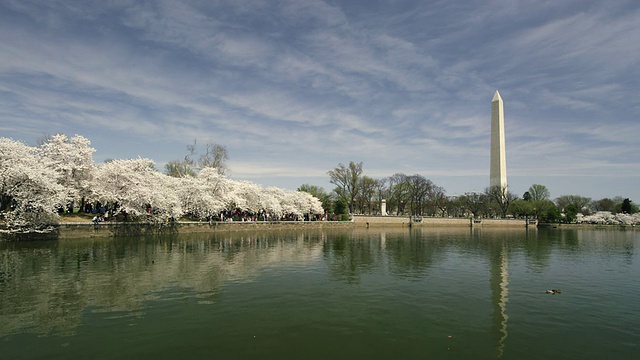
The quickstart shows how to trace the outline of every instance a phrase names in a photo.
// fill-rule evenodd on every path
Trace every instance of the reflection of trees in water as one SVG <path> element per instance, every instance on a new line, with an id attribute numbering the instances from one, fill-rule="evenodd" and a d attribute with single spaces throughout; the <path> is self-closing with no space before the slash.
<path id="1" fill-rule="evenodd" d="M 444 254 L 448 245 L 448 240 L 444 240 L 439 233 L 430 232 L 426 233 L 419 229 L 415 229 L 405 234 L 391 234 L 387 235 L 386 247 L 389 258 L 391 271 L 404 276 L 422 276 L 428 268 L 438 261 L 443 260 Z"/>
<path id="2" fill-rule="evenodd" d="M 595 254 L 605 256 L 609 258 L 619 256 L 625 261 L 630 264 L 633 260 L 635 231 L 627 231 L 615 229 L 543 229 L 528 231 L 524 243 L 525 254 L 532 264 L 540 271 L 549 267 L 551 255 L 555 252 L 565 255 L 569 253 L 579 253 L 581 257 L 587 254 Z"/>
<path id="3" fill-rule="evenodd" d="M 332 274 L 335 278 L 349 282 L 359 282 L 362 274 L 366 274 L 376 269 L 386 269 L 393 274 L 404 277 L 421 277 L 433 265 L 445 259 L 445 253 L 453 247 L 469 247 L 474 248 L 479 246 L 468 241 L 469 233 L 468 228 L 411 229 L 387 228 L 373 231 L 358 229 L 348 232 L 338 232 L 330 234 L 324 244 L 323 250 L 325 259 L 329 264 Z"/>
<path id="4" fill-rule="evenodd" d="M 561 250 L 571 251 L 575 251 L 613 255 L 632 255 L 634 250 L 634 241 L 638 234 L 634 231 L 614 229 L 563 229 L 556 232 L 558 241 Z"/>
<path id="5" fill-rule="evenodd" d="M 358 229 L 347 232 L 337 232 L 328 235 L 323 248 L 324 256 L 329 266 L 331 273 L 336 279 L 350 283 L 356 283 L 360 281 L 361 275 L 377 270 L 383 271 L 388 268 L 391 273 L 402 276 L 422 276 L 426 270 L 435 262 L 443 258 L 443 254 L 447 246 L 447 240 L 438 236 L 432 237 L 423 234 L 421 229 L 398 229 L 391 228 L 378 231 L 363 231 Z"/>
<path id="6" fill-rule="evenodd" d="M 208 303 L 215 299 L 221 287 L 228 283 L 247 281 L 259 276 L 262 269 L 304 264 L 315 261 L 323 250 L 316 237 L 303 233 L 293 236 L 277 234 L 252 235 L 235 233 L 196 237 L 142 238 L 86 240 L 69 240 L 40 244 L 1 244 L 0 270 L 3 275 L 0 282 L 0 336 L 23 332 L 32 332 L 44 334 L 71 334 L 81 323 L 83 311 L 88 307 L 94 312 L 120 312 L 134 316 L 144 315 L 144 302 L 155 299 L 168 290 L 195 293 L 202 303 Z"/>
<path id="7" fill-rule="evenodd" d="M 359 282 L 361 273 L 369 272 L 378 263 L 381 255 L 380 240 L 366 237 L 359 236 L 354 232 L 335 232 L 327 235 L 327 239 L 323 244 L 323 252 L 325 260 L 328 264 L 332 275 L 338 279 L 347 281 L 349 283 Z"/>
<path id="8" fill-rule="evenodd" d="M 532 270 L 539 272 L 542 271 L 549 266 L 552 249 L 554 242 L 553 235 L 548 234 L 552 236 L 540 235 L 545 230 L 541 229 L 528 229 L 524 234 L 523 238 L 519 241 L 511 241 L 512 248 L 521 247 L 529 263 L 533 265 Z"/>
<path id="9" fill-rule="evenodd" d="M 223 233 L 145 238 L 65 240 L 42 243 L 0 243 L 0 336 L 24 332 L 70 334 L 81 324 L 83 311 L 104 312 L 119 312 L 118 316 L 144 316 L 145 302 L 165 296 L 168 292 L 194 296 L 202 303 L 213 303 L 220 294 L 220 289 L 229 284 L 254 280 L 265 274 L 264 269 L 303 269 L 319 261 L 327 264 L 331 276 L 340 281 L 359 282 L 363 275 L 378 272 L 387 272 L 398 277 L 422 277 L 432 267 L 445 260 L 449 253 L 469 253 L 486 256 L 491 262 L 491 286 L 493 297 L 495 334 L 501 338 L 507 333 L 501 330 L 506 319 L 505 272 L 505 254 L 512 254 L 516 260 L 524 253 L 526 261 L 545 269 L 553 252 L 580 252 L 581 256 L 592 254 L 612 262 L 634 262 L 634 246 L 637 242 L 634 231 L 584 230 L 551 230 L 549 234 L 539 230 L 472 229 L 466 228 L 446 229 L 391 229 L 376 231 L 370 230 L 254 233 Z"/>
<path id="10" fill-rule="evenodd" d="M 476 229 L 455 227 L 457 228 L 404 229 L 390 228 L 377 231 L 365 231 L 357 229 L 349 232 L 338 232 L 329 234 L 323 248 L 324 257 L 329 264 L 332 274 L 335 278 L 349 282 L 358 282 L 362 274 L 368 273 L 375 269 L 388 269 L 393 274 L 404 277 L 420 277 L 425 275 L 429 268 L 445 260 L 448 252 L 458 252 L 490 255 L 493 244 L 500 244 L 504 241 L 514 241 L 520 245 L 526 235 L 525 229 Z"/>
<path id="11" fill-rule="evenodd" d="M 570 250 L 579 250 L 580 245 L 580 241 L 579 234 L 577 230 L 572 229 L 567 231 L 563 230 L 556 233 L 558 233 L 557 241 L 562 245 L 562 248 L 566 248 Z"/>
<path id="12" fill-rule="evenodd" d="M 37 331 L 70 334 L 80 322 L 82 303 L 76 292 L 70 285 L 74 282 L 73 278 L 56 278 L 56 269 L 59 265 L 55 260 L 56 248 L 50 246 L 46 248 L 34 248 L 28 247 L 22 251 L 16 251 L 8 249 L 2 249 L 2 267 L 8 279 L 0 284 L 0 336 L 21 331 L 25 328 Z"/>

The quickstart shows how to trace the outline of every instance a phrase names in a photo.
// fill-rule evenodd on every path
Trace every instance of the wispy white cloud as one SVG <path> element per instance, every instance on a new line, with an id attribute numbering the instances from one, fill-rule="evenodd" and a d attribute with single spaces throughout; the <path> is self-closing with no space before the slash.
<path id="1" fill-rule="evenodd" d="M 229 146 L 233 177 L 292 179 L 302 175 L 316 179 L 339 162 L 363 161 L 370 176 L 388 176 L 398 171 L 436 176 L 467 177 L 469 190 L 485 187 L 471 182 L 488 175 L 490 97 L 499 88 L 505 100 L 509 172 L 519 177 L 543 174 L 560 176 L 606 174 L 638 179 L 639 147 L 635 139 L 640 102 L 635 94 L 640 77 L 640 25 L 640 5 L 632 1 L 603 5 L 595 1 L 539 2 L 522 1 L 452 2 L 448 1 L 338 2 L 311 0 L 185 2 L 181 1 L 131 2 L 22 1 L 0 2 L 0 129 L 5 136 L 32 141 L 43 134 L 63 131 L 88 136 L 107 157 L 133 157 L 143 152 L 160 163 L 182 156 L 186 142 L 214 140 Z M 450 189 L 459 194 L 466 189 Z"/>

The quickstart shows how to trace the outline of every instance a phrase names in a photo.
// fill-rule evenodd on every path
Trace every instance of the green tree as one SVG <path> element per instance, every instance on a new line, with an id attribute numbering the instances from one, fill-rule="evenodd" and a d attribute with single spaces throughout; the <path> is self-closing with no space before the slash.
<path id="1" fill-rule="evenodd" d="M 331 196 L 327 193 L 323 187 L 307 184 L 303 184 L 296 190 L 299 191 L 307 192 L 321 201 L 323 209 L 326 210 L 331 210 L 332 201 Z"/>
<path id="2" fill-rule="evenodd" d="M 520 217 L 528 217 L 534 215 L 534 206 L 533 202 L 522 199 L 514 199 L 509 206 L 509 212 L 515 216 Z"/>
<path id="3" fill-rule="evenodd" d="M 532 214 L 535 218 L 539 218 L 540 212 L 544 211 L 548 205 L 547 201 L 549 200 L 550 194 L 549 190 L 544 185 L 536 184 L 532 184 L 528 190 L 524 195 L 528 195 L 528 200 L 532 205 Z"/>
<path id="4" fill-rule="evenodd" d="M 586 212 L 588 209 L 585 207 L 591 202 L 591 198 L 579 196 L 580 195 L 564 195 L 556 198 L 555 203 L 562 212 L 569 204 L 573 204 L 578 211 L 579 212 Z"/>
<path id="5" fill-rule="evenodd" d="M 609 198 L 605 198 L 598 200 L 590 203 L 590 207 L 592 207 L 594 211 L 605 211 L 614 212 L 615 210 L 616 205 L 615 201 Z"/>
<path id="6" fill-rule="evenodd" d="M 577 215 L 579 211 L 578 210 L 574 204 L 570 204 L 566 206 L 564 210 L 565 220 L 566 223 L 572 223 L 576 221 Z"/>
<path id="7" fill-rule="evenodd" d="M 538 184 L 532 184 L 528 191 L 531 197 L 531 200 L 534 201 L 549 200 L 550 196 L 550 193 L 546 186 Z"/>
<path id="8" fill-rule="evenodd" d="M 343 219 L 343 215 L 348 217 L 348 206 L 347 201 L 343 198 L 339 198 L 335 203 L 334 209 L 334 213 L 341 219 Z"/>
<path id="9" fill-rule="evenodd" d="M 561 217 L 561 212 L 560 208 L 555 205 L 552 201 L 546 200 L 539 203 L 540 208 L 536 209 L 537 213 L 538 219 L 543 222 L 557 222 Z"/>

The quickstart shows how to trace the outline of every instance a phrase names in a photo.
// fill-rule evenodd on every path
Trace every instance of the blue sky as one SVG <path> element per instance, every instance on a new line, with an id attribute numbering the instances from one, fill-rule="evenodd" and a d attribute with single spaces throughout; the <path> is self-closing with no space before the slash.
<path id="1" fill-rule="evenodd" d="M 625 196 L 640 204 L 640 3 L 636 1 L 419 1 L 322 1 L 308 0 L 130 1 L 0 0 L 0 135 L 33 144 L 45 134 L 61 133 L 86 136 L 97 150 L 94 159 L 149 157 L 161 168 L 168 161 L 184 157 L 187 143 L 214 141 L 228 147 L 231 177 L 294 190 L 304 182 L 331 189 L 326 172 L 343 163 L 363 161 L 365 174 L 378 179 L 399 172 L 422 175 L 444 187 L 449 195 L 484 190 L 489 181 L 490 102 L 497 88 L 504 100 L 509 190 L 521 196 L 532 183 L 547 185 L 553 196 L 577 194 L 594 198 Z"/>

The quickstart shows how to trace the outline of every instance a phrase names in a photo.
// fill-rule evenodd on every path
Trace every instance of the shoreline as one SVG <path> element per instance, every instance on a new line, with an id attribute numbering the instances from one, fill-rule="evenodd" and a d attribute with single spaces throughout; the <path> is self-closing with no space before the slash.
<path id="1" fill-rule="evenodd" d="M 57 226 L 56 233 L 51 237 L 55 239 L 78 238 L 99 238 L 133 236 L 148 236 L 172 234 L 207 233 L 222 232 L 261 231 L 282 230 L 317 229 L 326 228 L 330 229 L 339 228 L 353 228 L 353 222 L 321 221 L 287 221 L 263 222 L 259 221 L 251 222 L 212 222 L 178 221 L 169 223 L 159 223 L 129 222 L 99 223 L 97 226 L 90 222 L 73 222 L 61 223 Z"/>
<path id="2" fill-rule="evenodd" d="M 10 234 L 0 234 L 0 241 L 52 240 L 78 238 L 110 238 L 130 236 L 147 236 L 175 234 L 253 231 L 320 229 L 387 228 L 462 228 L 519 229 L 596 229 L 619 230 L 636 230 L 634 225 L 574 224 L 537 223 L 519 219 L 485 219 L 422 217 L 394 216 L 371 216 L 355 215 L 351 221 L 287 221 L 215 222 L 182 221 L 167 223 L 123 222 L 106 222 L 95 225 L 91 222 L 62 222 L 56 225 L 55 229 L 52 233 Z"/>

